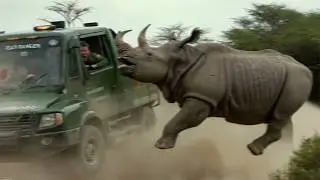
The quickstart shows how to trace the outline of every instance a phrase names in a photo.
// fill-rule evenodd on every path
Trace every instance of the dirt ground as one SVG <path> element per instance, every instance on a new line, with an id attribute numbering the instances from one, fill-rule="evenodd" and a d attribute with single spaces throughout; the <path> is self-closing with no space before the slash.
<path id="1" fill-rule="evenodd" d="M 308 103 L 294 116 L 294 137 L 293 142 L 285 138 L 280 142 L 274 144 L 268 148 L 263 156 L 253 157 L 246 148 L 247 144 L 264 132 L 265 128 L 263 125 L 255 126 L 243 126 L 231 124 L 217 118 L 210 118 L 198 127 L 184 132 L 180 135 L 175 149 L 167 150 L 159 150 L 154 148 L 154 144 L 159 136 L 164 125 L 178 110 L 176 104 L 169 104 L 162 100 L 162 105 L 156 108 L 156 112 L 159 119 L 159 122 L 154 130 L 140 135 L 129 137 L 108 151 L 108 159 L 105 171 L 105 179 L 112 180 L 258 180 L 267 180 L 269 173 L 282 166 L 287 162 L 293 148 L 298 147 L 300 139 L 304 136 L 310 136 L 315 130 L 320 131 L 320 110 Z M 8 163 L 4 164 L 0 164 L 0 178 L 10 178 L 14 180 L 49 180 L 57 179 L 53 174 L 47 174 L 45 167 L 31 164 L 15 164 Z"/>

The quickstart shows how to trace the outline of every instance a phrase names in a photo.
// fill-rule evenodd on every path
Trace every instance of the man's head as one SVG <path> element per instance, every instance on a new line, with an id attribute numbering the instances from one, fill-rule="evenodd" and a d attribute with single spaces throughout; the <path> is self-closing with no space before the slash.
<path id="1" fill-rule="evenodd" d="M 89 46 L 89 44 L 84 41 L 81 41 L 80 46 L 81 44 L 80 50 L 81 56 L 86 59 L 87 59 L 90 53 Z"/>

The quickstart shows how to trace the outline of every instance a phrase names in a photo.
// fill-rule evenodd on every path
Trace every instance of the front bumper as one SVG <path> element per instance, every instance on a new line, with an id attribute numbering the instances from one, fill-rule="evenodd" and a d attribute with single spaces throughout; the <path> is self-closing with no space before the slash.
<path id="1" fill-rule="evenodd" d="M 24 137 L 20 137 L 13 140 L 12 138 L 4 139 L 0 139 L 0 162 L 16 162 L 31 161 L 44 158 L 45 157 L 52 156 L 78 143 L 80 135 L 80 129 L 74 129 L 52 133 L 38 134 L 32 136 Z"/>

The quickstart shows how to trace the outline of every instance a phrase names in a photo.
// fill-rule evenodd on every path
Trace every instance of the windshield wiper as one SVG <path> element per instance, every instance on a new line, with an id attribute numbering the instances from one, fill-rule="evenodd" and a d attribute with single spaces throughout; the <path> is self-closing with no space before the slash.
<path id="1" fill-rule="evenodd" d="M 29 76 L 24 80 L 23 80 L 19 86 L 21 88 L 18 88 L 24 90 L 36 87 L 46 87 L 43 85 L 38 85 L 38 84 L 42 79 L 48 75 L 48 73 L 44 73 L 44 74 L 40 76 L 37 78 L 36 78 L 33 76 Z"/>
<path id="2" fill-rule="evenodd" d="M 40 89 L 44 88 L 44 91 L 48 92 L 46 91 L 61 93 L 63 89 L 63 85 L 60 85 L 57 84 L 53 85 L 33 85 L 23 89 L 22 92 L 27 92 L 28 90 L 35 89 L 39 88 Z"/>

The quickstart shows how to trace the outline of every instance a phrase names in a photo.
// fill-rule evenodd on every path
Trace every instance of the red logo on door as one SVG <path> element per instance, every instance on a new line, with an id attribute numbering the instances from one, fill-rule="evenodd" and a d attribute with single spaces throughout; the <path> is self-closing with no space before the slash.
<path id="1" fill-rule="evenodd" d="M 8 74 L 8 69 L 0 69 L 0 80 L 5 80 L 7 78 Z"/>

